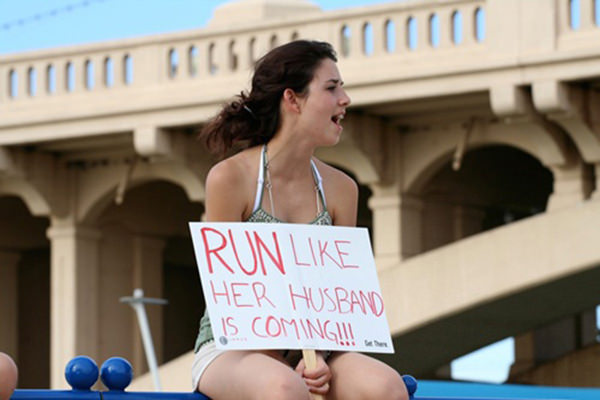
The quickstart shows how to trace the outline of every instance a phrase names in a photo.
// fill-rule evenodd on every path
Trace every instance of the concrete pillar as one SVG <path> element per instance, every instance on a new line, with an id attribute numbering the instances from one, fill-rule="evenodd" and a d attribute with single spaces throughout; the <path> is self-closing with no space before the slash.
<path id="1" fill-rule="evenodd" d="M 512 382 L 514 378 L 531 369 L 535 364 L 534 336 L 533 332 L 528 332 L 514 337 L 514 361 L 510 368 L 509 377 L 508 381 Z"/>
<path id="2" fill-rule="evenodd" d="M 369 200 L 369 206 L 373 213 L 373 229 L 374 253 L 378 270 L 386 269 L 399 263 L 402 259 L 419 254 L 422 250 L 421 230 L 422 226 L 422 215 L 423 205 L 421 200 L 410 195 L 398 193 L 397 189 L 376 185 L 372 185 L 373 194 Z"/>
<path id="3" fill-rule="evenodd" d="M 548 201 L 547 211 L 553 211 L 578 204 L 589 198 L 594 186 L 592 168 L 582 163 L 577 163 L 576 165 L 565 167 L 551 167 L 554 178 L 554 190 Z"/>
<path id="4" fill-rule="evenodd" d="M 596 163 L 593 165 L 595 180 L 593 187 L 593 191 L 591 194 L 591 199 L 596 199 L 594 200 L 600 199 L 600 163 Z"/>
<path id="5" fill-rule="evenodd" d="M 137 236 L 133 238 L 133 288 L 140 288 L 144 290 L 145 297 L 162 298 L 163 294 L 163 252 L 165 245 L 164 240 L 150 237 Z M 164 307 L 157 305 L 146 305 L 146 309 L 155 350 L 156 358 L 159 365 L 163 362 L 163 323 Z M 132 363 L 135 371 L 139 373 L 148 371 L 145 354 L 139 329 L 139 325 L 136 321 L 135 328 L 133 355 Z"/>
<path id="6" fill-rule="evenodd" d="M 596 310 L 593 309 L 571 316 L 534 330 L 515 337 L 515 360 L 510 372 L 511 381 L 521 381 L 525 383 L 537 383 L 529 380 L 536 375 L 533 371 L 553 368 L 548 366 L 553 362 L 574 353 L 578 350 L 595 344 L 597 332 L 596 317 Z"/>
<path id="7" fill-rule="evenodd" d="M 454 240 L 459 240 L 477 233 L 481 232 L 483 219 L 485 215 L 484 211 L 459 205 L 458 205 L 453 208 L 453 213 L 454 221 L 453 225 L 454 233 Z"/>
<path id="8" fill-rule="evenodd" d="M 20 257 L 19 253 L 9 252 L 0 252 L 0 346 L 0 350 L 10 355 L 18 365 L 18 264 Z"/>
<path id="9" fill-rule="evenodd" d="M 578 339 L 579 342 L 578 347 L 584 347 L 592 345 L 597 343 L 598 328 L 596 314 L 596 309 L 592 309 L 581 313 L 578 317 L 578 324 L 580 335 Z"/>
<path id="10" fill-rule="evenodd" d="M 553 361 L 577 349 L 579 340 L 578 336 L 579 330 L 577 324 L 577 318 L 572 316 L 515 337 L 515 360 L 510 372 L 511 381 L 520 381 L 523 375 L 539 366 Z"/>
<path id="11" fill-rule="evenodd" d="M 577 320 L 576 316 L 571 316 L 538 329 L 534 330 L 534 347 L 536 363 L 542 363 L 550 361 L 567 354 L 575 350 L 579 341 L 578 335 Z"/>
<path id="12" fill-rule="evenodd" d="M 96 359 L 98 355 L 98 287 L 99 241 L 100 235 L 97 230 L 72 224 L 62 224 L 53 221 L 47 233 L 51 243 L 51 270 L 50 274 L 51 308 L 51 343 L 50 388 L 65 388 L 64 369 L 69 360 L 77 355 L 84 354 Z"/>

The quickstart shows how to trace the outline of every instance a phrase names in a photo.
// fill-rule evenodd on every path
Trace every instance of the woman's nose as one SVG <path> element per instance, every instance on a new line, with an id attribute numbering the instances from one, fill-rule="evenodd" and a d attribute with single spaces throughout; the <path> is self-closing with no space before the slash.
<path id="1" fill-rule="evenodd" d="M 347 106 L 351 104 L 351 100 L 349 96 L 347 94 L 345 90 L 343 90 L 343 94 L 340 101 L 340 104 L 346 107 Z"/>

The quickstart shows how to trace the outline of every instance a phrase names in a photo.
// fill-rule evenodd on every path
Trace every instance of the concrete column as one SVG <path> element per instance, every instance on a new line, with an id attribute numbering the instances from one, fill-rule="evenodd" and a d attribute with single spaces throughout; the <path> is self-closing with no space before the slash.
<path id="1" fill-rule="evenodd" d="M 113 76 L 113 84 L 112 88 L 121 88 L 125 86 L 125 66 L 124 59 L 125 53 L 114 53 L 109 56 L 112 62 L 113 70 L 112 72 Z"/>
<path id="2" fill-rule="evenodd" d="M 535 364 L 535 359 L 534 336 L 533 332 L 528 332 L 514 337 L 514 361 L 510 368 L 509 377 L 508 381 L 513 382 L 515 376 L 518 380 L 519 375 L 531 369 Z"/>
<path id="3" fill-rule="evenodd" d="M 350 29 L 349 58 L 355 59 L 359 57 L 364 57 L 363 36 L 363 26 L 362 21 L 352 21 L 347 24 Z"/>
<path id="4" fill-rule="evenodd" d="M 567 167 L 550 167 L 554 176 L 554 189 L 552 194 L 549 199 L 547 209 L 549 212 L 578 204 L 589 198 L 593 187 L 592 169 L 581 162 L 575 165 Z"/>
<path id="5" fill-rule="evenodd" d="M 17 88 L 16 92 L 17 94 L 16 98 L 20 100 L 25 99 L 29 97 L 28 90 L 28 73 L 29 65 L 19 65 L 15 70 L 17 74 Z"/>
<path id="6" fill-rule="evenodd" d="M 374 18 L 370 21 L 372 25 L 373 37 L 373 56 L 380 56 L 386 54 L 386 36 L 385 23 L 387 19 L 384 17 L 380 17 L 378 18 Z"/>
<path id="7" fill-rule="evenodd" d="M 67 63 L 63 61 L 57 62 L 53 64 L 55 76 L 55 91 L 54 96 L 63 94 L 67 92 Z"/>
<path id="8" fill-rule="evenodd" d="M 0 90 L 0 103 L 2 103 L 6 101 L 8 97 L 8 95 L 10 88 L 10 84 L 8 72 L 10 70 L 4 66 L 0 66 L 0 83 L 1 81 Z"/>
<path id="9" fill-rule="evenodd" d="M 464 7 L 458 10 L 462 13 L 462 20 L 463 24 L 462 29 L 463 34 L 462 38 L 463 40 L 462 45 L 469 46 L 477 43 L 476 36 L 475 17 L 475 13 L 476 7 L 470 7 Z M 452 24 L 453 20 L 450 20 L 451 25 Z M 451 30 L 451 35 L 453 34 Z M 449 17 L 452 18 L 452 15 Z"/>
<path id="10" fill-rule="evenodd" d="M 133 240 L 133 288 L 142 288 L 146 297 L 162 298 L 163 294 L 163 252 L 165 245 L 164 240 L 150 237 L 136 236 Z M 163 362 L 163 323 L 164 307 L 157 305 L 147 305 L 146 309 L 155 350 L 156 358 L 159 365 Z M 135 371 L 141 373 L 148 370 L 146 358 L 140 333 L 139 326 L 136 320 L 135 329 L 133 355 L 132 363 Z"/>
<path id="11" fill-rule="evenodd" d="M 591 194 L 591 199 L 596 199 L 594 200 L 600 199 L 600 163 L 595 163 L 593 167 L 594 169 L 595 182 L 593 186 L 594 188 L 592 193 Z"/>
<path id="12" fill-rule="evenodd" d="M 430 13 L 427 9 L 427 11 L 417 11 L 413 14 L 417 24 L 417 37 L 416 50 L 421 52 L 424 51 L 430 51 L 434 48 L 431 43 L 430 36 L 431 31 L 430 26 Z"/>
<path id="13" fill-rule="evenodd" d="M 394 189 L 372 185 L 373 194 L 369 201 L 369 206 L 373 213 L 373 224 L 374 252 L 378 269 L 382 270 L 397 264 L 403 259 L 420 253 L 422 249 L 421 233 L 423 204 L 421 200 L 406 194 L 400 194 Z"/>
<path id="14" fill-rule="evenodd" d="M 578 317 L 578 323 L 580 335 L 579 340 L 578 347 L 586 347 L 597 343 L 598 327 L 597 329 L 596 309 L 592 309 L 581 313 Z"/>
<path id="15" fill-rule="evenodd" d="M 95 56 L 90 59 L 93 65 L 93 82 L 94 84 L 91 90 L 96 91 L 104 90 L 107 88 L 105 76 L 105 63 L 104 65 L 105 57 L 103 56 Z"/>
<path id="16" fill-rule="evenodd" d="M 253 67 L 253 63 L 250 59 L 249 37 L 241 37 L 236 40 L 235 48 L 237 52 L 238 71 L 245 71 L 249 70 Z"/>
<path id="17" fill-rule="evenodd" d="M 64 369 L 69 360 L 77 355 L 84 354 L 94 358 L 98 357 L 98 298 L 99 232 L 95 229 L 69 224 L 58 224 L 54 220 L 47 233 L 51 243 L 51 287 L 51 345 L 50 388 L 65 388 Z"/>
<path id="18" fill-rule="evenodd" d="M 534 330 L 534 347 L 536 364 L 538 364 L 554 360 L 571 352 L 577 349 L 579 339 L 578 316 L 571 316 L 538 329 Z"/>
<path id="19" fill-rule="evenodd" d="M 36 78 L 35 93 L 34 97 L 38 98 L 42 97 L 46 97 L 48 94 L 48 82 L 47 65 L 43 62 L 38 62 L 34 64 L 34 68 L 36 72 Z"/>
<path id="20" fill-rule="evenodd" d="M 592 309 L 569 317 L 515 337 L 515 361 L 511 368 L 509 381 L 533 384 L 548 384 L 548 377 L 559 376 L 566 377 L 567 383 L 572 379 L 586 379 L 582 376 L 593 374 L 587 363 L 589 359 L 584 355 L 576 353 L 579 349 L 589 348 L 596 344 L 597 327 L 596 322 L 596 310 Z M 580 357 L 580 370 L 576 366 L 578 365 L 577 358 L 567 361 L 571 357 Z M 568 377 L 572 375 L 578 378 Z"/>
<path id="21" fill-rule="evenodd" d="M 18 365 L 18 283 L 17 279 L 18 275 L 18 264 L 20 257 L 19 253 L 9 252 L 0 252 L 0 349 L 11 356 Z"/>
<path id="22" fill-rule="evenodd" d="M 483 219 L 485 215 L 483 211 L 459 205 L 453 208 L 453 213 L 454 221 L 453 225 L 454 233 L 454 240 L 459 240 L 477 233 L 481 232 Z"/>
<path id="23" fill-rule="evenodd" d="M 453 10 L 443 8 L 438 11 L 437 15 L 439 19 L 439 43 L 438 48 L 442 49 L 447 48 L 453 46 L 452 37 L 452 16 L 451 11 Z M 464 31 L 463 36 L 464 38 Z"/>

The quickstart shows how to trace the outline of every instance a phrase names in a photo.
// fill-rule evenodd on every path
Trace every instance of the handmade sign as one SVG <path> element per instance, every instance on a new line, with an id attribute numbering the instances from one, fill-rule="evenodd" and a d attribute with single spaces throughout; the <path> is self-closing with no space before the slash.
<path id="1" fill-rule="evenodd" d="M 223 349 L 310 349 L 394 353 L 367 230 L 363 228 L 316 226 L 296 224 L 232 223 L 201 223 L 191 222 L 190 227 L 203 290 L 217 347 Z"/>

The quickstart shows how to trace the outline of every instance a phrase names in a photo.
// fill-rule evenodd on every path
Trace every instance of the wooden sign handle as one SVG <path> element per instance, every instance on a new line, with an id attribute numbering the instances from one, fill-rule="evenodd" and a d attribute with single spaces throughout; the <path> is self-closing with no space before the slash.
<path id="1" fill-rule="evenodd" d="M 317 367 L 317 363 L 316 352 L 315 350 L 302 350 L 303 357 L 306 369 L 313 369 Z M 315 400 L 324 400 L 323 396 L 322 396 L 318 394 L 311 393 L 312 399 Z"/>

